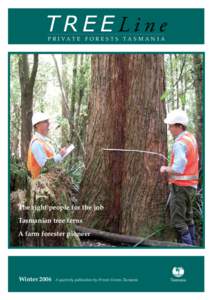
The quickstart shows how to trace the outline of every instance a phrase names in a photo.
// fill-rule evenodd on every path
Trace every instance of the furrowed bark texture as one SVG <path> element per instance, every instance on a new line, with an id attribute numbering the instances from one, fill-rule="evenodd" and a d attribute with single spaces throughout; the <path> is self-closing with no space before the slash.
<path id="1" fill-rule="evenodd" d="M 102 151 L 102 148 L 136 149 L 159 152 L 167 156 L 167 138 L 166 127 L 163 122 L 165 115 L 165 103 L 159 99 L 164 91 L 164 67 L 162 55 L 133 55 L 113 54 L 111 55 L 93 55 L 92 60 L 92 84 L 89 105 L 89 119 L 87 127 L 86 156 L 86 168 L 81 186 L 80 203 L 90 205 L 101 205 L 105 208 L 99 211 L 87 210 L 80 213 L 85 225 L 103 230 L 127 234 L 141 234 L 148 233 L 154 228 L 160 225 L 167 197 L 166 180 L 160 176 L 160 166 L 166 162 L 160 157 L 147 154 L 114 152 Z"/>

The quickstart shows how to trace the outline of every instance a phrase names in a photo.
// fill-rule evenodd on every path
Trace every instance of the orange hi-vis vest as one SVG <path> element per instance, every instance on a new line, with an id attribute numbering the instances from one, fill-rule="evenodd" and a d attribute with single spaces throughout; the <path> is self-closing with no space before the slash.
<path id="1" fill-rule="evenodd" d="M 173 174 L 169 176 L 169 183 L 175 184 L 181 186 L 194 186 L 198 184 L 198 164 L 199 160 L 198 149 L 197 143 L 195 137 L 190 133 L 186 131 L 185 132 L 185 133 L 178 138 L 177 137 L 176 142 L 181 142 L 186 145 L 186 150 L 187 148 L 186 155 L 187 161 L 183 174 Z M 171 157 L 171 161 L 170 166 L 172 166 L 174 162 L 174 152 L 172 151 Z"/>
<path id="2" fill-rule="evenodd" d="M 30 172 L 33 179 L 34 179 L 39 176 L 41 172 L 41 168 L 39 164 L 37 162 L 32 152 L 31 147 L 33 142 L 36 141 L 40 143 L 48 158 L 53 158 L 54 154 L 47 143 L 43 140 L 36 136 L 33 136 L 31 140 L 29 148 L 28 153 L 27 167 L 29 171 Z"/>

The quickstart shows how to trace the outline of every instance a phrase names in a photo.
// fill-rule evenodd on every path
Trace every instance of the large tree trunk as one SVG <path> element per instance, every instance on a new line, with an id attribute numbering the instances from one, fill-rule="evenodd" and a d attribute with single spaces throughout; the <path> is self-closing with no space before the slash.
<path id="1" fill-rule="evenodd" d="M 202 124 L 203 117 L 202 114 L 203 108 L 202 89 L 203 91 L 202 72 L 203 69 L 202 64 L 202 55 L 200 54 L 194 54 L 193 56 L 194 70 L 194 81 L 196 100 L 196 121 L 195 125 L 196 129 L 196 136 L 198 144 L 200 161 L 200 168 L 202 165 L 202 135 L 203 131 Z"/>
<path id="2" fill-rule="evenodd" d="M 105 209 L 97 211 L 87 210 L 80 212 L 86 226 L 113 232 L 128 234 L 145 234 L 161 224 L 167 195 L 166 180 L 160 176 L 159 167 L 165 163 L 161 157 L 145 154 L 102 151 L 102 148 L 136 149 L 154 151 L 167 155 L 167 132 L 163 120 L 165 116 L 165 103 L 159 99 L 164 91 L 164 66 L 163 55 L 114 55 L 93 55 L 92 60 L 92 84 L 89 105 L 89 119 L 87 129 L 86 154 L 86 168 L 81 186 L 80 203 L 90 205 L 102 205 Z"/>
<path id="3" fill-rule="evenodd" d="M 21 89 L 21 159 L 25 162 L 27 158 L 27 153 L 31 137 L 32 127 L 32 121 L 33 101 L 33 90 L 38 67 L 38 54 L 34 54 L 34 59 L 31 74 L 30 71 L 28 59 L 28 54 L 24 54 L 19 56 L 19 77 Z"/>

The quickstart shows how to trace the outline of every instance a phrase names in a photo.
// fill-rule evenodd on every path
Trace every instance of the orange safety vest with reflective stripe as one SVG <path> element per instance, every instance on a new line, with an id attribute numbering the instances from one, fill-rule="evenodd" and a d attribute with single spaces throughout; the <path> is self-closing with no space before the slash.
<path id="1" fill-rule="evenodd" d="M 32 152 L 31 147 L 33 142 L 36 141 L 40 143 L 48 158 L 53 158 L 54 154 L 48 145 L 44 140 L 42 140 L 35 136 L 33 136 L 31 140 L 29 148 L 28 153 L 27 167 L 29 171 L 30 172 L 33 179 L 34 179 L 39 176 L 41 172 L 41 168 L 40 166 L 37 162 Z"/>
<path id="2" fill-rule="evenodd" d="M 199 160 L 198 149 L 197 143 L 195 137 L 190 133 L 186 131 L 185 132 L 185 133 L 178 138 L 177 137 L 176 142 L 181 142 L 185 144 L 187 149 L 186 154 L 187 161 L 183 174 L 173 174 L 169 176 L 169 183 L 175 184 L 181 186 L 193 186 L 198 184 L 198 164 Z M 171 157 L 171 161 L 170 165 L 171 167 L 174 163 L 174 152 L 172 151 Z"/>

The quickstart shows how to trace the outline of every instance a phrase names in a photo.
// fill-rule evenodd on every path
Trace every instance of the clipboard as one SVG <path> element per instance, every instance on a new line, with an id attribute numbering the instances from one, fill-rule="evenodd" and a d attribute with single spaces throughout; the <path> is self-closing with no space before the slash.
<path id="1" fill-rule="evenodd" d="M 66 152 L 63 156 L 62 159 L 64 160 L 75 148 L 75 147 L 72 143 L 71 145 L 67 147 Z"/>

